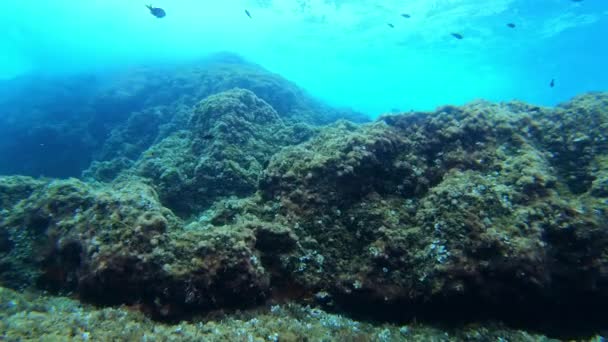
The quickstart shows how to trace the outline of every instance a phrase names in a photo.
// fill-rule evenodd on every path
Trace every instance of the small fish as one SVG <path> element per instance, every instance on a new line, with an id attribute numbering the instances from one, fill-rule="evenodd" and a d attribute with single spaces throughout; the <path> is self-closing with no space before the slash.
<path id="1" fill-rule="evenodd" d="M 400 15 L 403 17 L 406 18 L 411 18 L 411 15 L 409 14 L 404 13 Z"/>
<path id="2" fill-rule="evenodd" d="M 510 28 L 514 28 L 517 26 L 513 23 L 507 23 L 507 25 L 506 26 Z"/>
<path id="3" fill-rule="evenodd" d="M 245 13 L 248 17 L 252 19 L 252 17 L 250 13 L 247 9 L 245 9 Z"/>
<path id="4" fill-rule="evenodd" d="M 451 33 L 451 35 L 455 38 L 460 40 L 463 39 L 463 35 L 458 33 Z"/>
<path id="5" fill-rule="evenodd" d="M 213 139 L 213 135 L 210 133 L 208 133 L 204 135 L 201 138 L 204 140 L 209 140 Z"/>
<path id="6" fill-rule="evenodd" d="M 549 85 L 552 89 L 555 85 L 555 81 L 556 80 L 552 79 Z"/>
<path id="7" fill-rule="evenodd" d="M 390 28 L 394 28 L 395 26 L 391 23 L 387 23 L 387 24 Z"/>
<path id="8" fill-rule="evenodd" d="M 150 11 L 150 13 L 154 16 L 158 18 L 162 18 L 166 16 L 166 13 L 164 9 L 156 7 L 154 7 L 151 5 L 146 5 L 146 6 Z"/>

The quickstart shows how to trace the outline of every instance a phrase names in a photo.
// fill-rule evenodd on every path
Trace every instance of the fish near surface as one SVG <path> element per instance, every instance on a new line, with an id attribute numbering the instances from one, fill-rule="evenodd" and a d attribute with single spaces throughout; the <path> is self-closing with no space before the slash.
<path id="1" fill-rule="evenodd" d="M 459 33 L 451 33 L 451 35 L 455 38 L 460 40 L 463 39 L 463 35 Z"/>
<path id="2" fill-rule="evenodd" d="M 154 7 L 151 5 L 146 5 L 152 15 L 158 18 L 162 18 L 166 16 L 166 13 L 164 9 L 158 7 Z"/>

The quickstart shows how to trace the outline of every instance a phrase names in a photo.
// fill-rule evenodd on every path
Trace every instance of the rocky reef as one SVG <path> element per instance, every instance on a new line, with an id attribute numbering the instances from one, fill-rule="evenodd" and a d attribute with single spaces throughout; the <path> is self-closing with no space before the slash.
<path id="1" fill-rule="evenodd" d="M 3 285 L 17 289 L 40 289 L 77 296 L 81 301 L 103 305 L 127 304 L 158 320 L 172 321 L 223 310 L 250 309 L 278 303 L 296 303 L 368 320 L 404 323 L 417 321 L 467 324 L 480 321 L 493 320 L 555 336 L 588 337 L 608 326 L 604 312 L 608 299 L 608 93 L 585 94 L 555 108 L 543 108 L 518 102 L 502 103 L 475 102 L 461 107 L 446 106 L 433 112 L 389 115 L 365 124 L 342 120 L 328 124 L 302 112 L 300 93 L 291 96 L 241 87 L 225 90 L 220 81 L 213 93 L 195 104 L 186 105 L 162 125 L 148 109 L 132 117 L 118 135 L 130 135 L 128 127 L 152 115 L 150 126 L 155 135 L 126 154 L 123 139 L 104 157 L 93 163 L 80 181 L 9 176 L 0 178 L 0 279 Z"/>
<path id="2" fill-rule="evenodd" d="M 164 203 L 175 211 L 184 214 L 196 213 L 205 209 L 219 198 L 230 196 L 245 197 L 256 192 L 259 178 L 271 157 L 283 147 L 299 143 L 311 137 L 318 130 L 313 126 L 300 122 L 286 124 L 277 112 L 270 105 L 250 91 L 242 89 L 235 89 L 210 96 L 195 107 L 188 125 L 189 129 L 176 132 L 146 151 L 126 173 L 151 179 L 156 186 Z"/>
<path id="3" fill-rule="evenodd" d="M 358 122 L 368 121 L 365 116 L 350 110 L 336 110 L 314 99 L 303 90 L 287 80 L 237 56 L 225 52 L 185 64 L 142 67 L 134 67 L 127 70 L 109 70 L 102 74 L 55 77 L 38 75 L 0 82 L 0 106 L 4 109 L 0 120 L 0 174 L 57 177 L 78 177 L 93 162 L 97 163 L 96 171 L 101 167 L 107 180 L 113 178 L 122 166 L 137 159 L 142 152 L 168 135 L 187 126 L 190 120 L 191 108 L 207 96 L 235 88 L 248 89 L 271 105 L 284 120 L 295 119 L 310 124 L 325 124 L 344 118 Z"/>

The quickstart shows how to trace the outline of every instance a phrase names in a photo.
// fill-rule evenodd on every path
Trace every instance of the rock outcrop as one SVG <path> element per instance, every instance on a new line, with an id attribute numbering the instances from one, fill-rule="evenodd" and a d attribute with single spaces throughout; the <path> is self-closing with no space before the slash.
<path id="1" fill-rule="evenodd" d="M 542 108 L 515 102 L 503 104 L 477 102 L 461 107 L 442 107 L 435 112 L 392 115 L 364 125 L 341 121 L 320 129 L 286 120 L 272 105 L 249 90 L 235 89 L 209 97 L 196 107 L 186 128 L 167 136 L 149 149 L 110 184 L 88 184 L 74 180 L 56 181 L 16 177 L 0 177 L 0 202 L 4 208 L 0 228 L 1 280 L 14 287 L 38 284 L 59 291 L 75 291 L 81 298 L 104 304 L 138 303 L 156 317 L 169 318 L 221 308 L 245 307 L 279 298 L 324 306 L 338 311 L 390 319 L 497 319 L 533 325 L 537 329 L 607 324 L 604 315 L 597 315 L 608 303 L 608 196 L 606 174 L 608 167 L 608 94 L 587 94 L 556 108 Z"/>

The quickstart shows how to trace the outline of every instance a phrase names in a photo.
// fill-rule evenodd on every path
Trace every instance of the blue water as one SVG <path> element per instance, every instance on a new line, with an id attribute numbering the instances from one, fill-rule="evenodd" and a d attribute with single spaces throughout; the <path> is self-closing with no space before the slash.
<path id="1" fill-rule="evenodd" d="M 605 62 L 608 58 L 608 0 L 585 0 L 579 3 L 568 0 L 350 0 L 249 0 L 204 1 L 200 0 L 157 0 L 153 5 L 164 8 L 168 15 L 161 20 L 150 15 L 143 2 L 118 0 L 90 1 L 63 0 L 47 1 L 4 1 L 0 13 L 0 78 L 6 79 L 29 73 L 75 73 L 94 70 L 99 71 L 144 63 L 188 61 L 218 51 L 235 52 L 256 63 L 291 80 L 332 105 L 348 106 L 373 116 L 392 110 L 427 110 L 443 104 L 461 104 L 474 99 L 503 100 L 517 99 L 543 105 L 554 105 L 582 92 L 608 89 L 608 73 Z M 455 31 L 465 37 L 459 41 L 450 35 Z M 509 21 L 517 25 L 514 29 L 505 26 Z M 549 88 L 550 79 L 555 79 L 555 88 Z M 401 13 L 408 13 L 412 18 L 402 18 Z M 246 17 L 245 8 L 253 17 Z"/>

